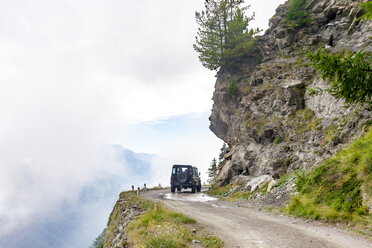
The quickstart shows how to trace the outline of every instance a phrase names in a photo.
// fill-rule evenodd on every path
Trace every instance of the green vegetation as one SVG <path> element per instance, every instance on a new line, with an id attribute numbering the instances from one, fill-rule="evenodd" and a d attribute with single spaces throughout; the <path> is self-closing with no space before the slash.
<path id="1" fill-rule="evenodd" d="M 213 186 L 208 190 L 208 194 L 215 196 L 220 198 L 223 197 L 227 196 L 233 189 L 233 188 L 237 186 L 232 184 L 228 184 L 220 187 L 218 186 Z"/>
<path id="2" fill-rule="evenodd" d="M 219 198 L 224 200 L 231 201 L 235 201 L 240 199 L 244 199 L 247 200 L 253 195 L 249 192 L 239 190 L 235 191 L 233 190 L 238 186 L 234 184 L 227 184 L 229 185 L 221 186 L 212 186 L 207 192 L 208 194 Z"/>
<path id="3" fill-rule="evenodd" d="M 363 51 L 363 50 L 356 53 L 353 53 L 349 51 L 344 52 L 332 53 L 319 49 L 316 54 L 308 53 L 307 55 L 311 62 L 312 67 L 320 72 L 323 79 L 329 79 L 331 87 L 326 91 L 337 98 L 341 98 L 345 100 L 345 104 L 348 105 L 355 103 L 368 103 L 372 107 L 372 82 L 371 71 L 372 73 L 371 65 L 372 59 L 371 54 Z M 313 90 L 313 93 L 317 93 L 317 90 Z"/>
<path id="4" fill-rule="evenodd" d="M 295 179 L 295 175 L 294 173 L 290 173 L 288 174 L 282 175 L 276 183 L 277 184 L 273 185 L 273 188 L 278 188 L 276 187 L 280 188 L 284 187 L 287 183 L 294 180 Z"/>
<path id="5" fill-rule="evenodd" d="M 239 89 L 236 83 L 235 84 L 235 80 L 232 80 L 229 85 L 228 84 L 227 90 L 230 94 L 235 95 L 239 93 Z"/>
<path id="6" fill-rule="evenodd" d="M 198 240 L 204 247 L 217 248 L 222 247 L 222 241 L 216 237 L 210 235 L 203 231 L 203 227 L 197 224 L 195 220 L 179 213 L 168 210 L 159 203 L 155 203 L 137 196 L 131 192 L 124 192 L 120 194 L 120 203 L 116 204 L 113 211 L 110 216 L 107 230 L 105 231 L 104 244 L 105 247 L 110 247 L 114 238 L 116 228 L 117 228 L 125 208 L 136 205 L 140 209 L 145 212 L 140 215 L 133 221 L 128 224 L 125 231 L 128 238 L 128 244 L 132 247 L 156 248 L 165 247 L 170 248 L 189 247 L 189 243 L 193 240 Z M 198 231 L 194 234 L 193 229 Z M 93 247 L 102 247 L 102 245 Z"/>
<path id="7" fill-rule="evenodd" d="M 336 124 L 332 124 L 328 126 L 325 131 L 325 134 L 322 140 L 321 139 L 320 147 L 324 147 L 326 145 L 330 142 L 334 140 L 337 140 L 339 136 L 338 127 L 338 125 Z"/>
<path id="8" fill-rule="evenodd" d="M 199 26 L 196 39 L 196 43 L 194 45 L 194 49 L 199 55 L 199 60 L 201 61 L 202 65 L 211 70 L 218 70 L 220 67 L 231 68 L 242 59 L 242 57 L 253 51 L 255 41 L 253 37 L 258 31 L 248 30 L 248 23 L 255 17 L 246 17 L 245 12 L 248 8 L 248 6 L 244 6 L 244 0 L 204 0 L 205 11 L 200 12 L 196 12 L 196 21 Z"/>
<path id="9" fill-rule="evenodd" d="M 302 171 L 296 172 L 296 188 L 299 193 L 298 196 L 294 197 L 286 209 L 288 213 L 299 216 L 330 221 L 347 221 L 364 225 L 372 231 L 372 220 L 363 202 L 363 193 L 365 202 L 371 201 L 372 193 L 372 128 L 363 138 L 362 138 L 353 143 L 350 147 L 340 152 L 335 156 L 325 161 L 320 165 L 309 172 Z"/>
<path id="10" fill-rule="evenodd" d="M 218 173 L 217 161 L 216 158 L 212 158 L 214 159 L 212 160 L 209 168 L 208 169 L 208 182 L 213 184 L 216 177 Z"/>
<path id="11" fill-rule="evenodd" d="M 224 157 L 227 152 L 227 143 L 226 145 L 225 141 L 220 149 L 220 151 L 218 159 L 218 169 L 219 171 L 222 167 L 226 162 L 226 161 L 225 157 Z"/>
<path id="12" fill-rule="evenodd" d="M 120 193 L 120 199 L 125 199 L 125 203 L 120 203 L 115 204 L 114 208 L 110 215 L 105 234 L 104 239 L 104 245 L 105 247 L 109 247 L 115 237 L 115 230 L 118 226 L 119 225 L 123 210 L 127 207 L 133 205 L 137 205 L 139 208 L 144 210 L 149 209 L 153 207 L 153 203 L 152 202 L 136 196 L 133 192 L 129 191 L 125 192 Z"/>
<path id="13" fill-rule="evenodd" d="M 220 152 L 218 158 L 218 163 L 216 158 L 213 158 L 211 162 L 210 166 L 208 169 L 208 183 L 213 184 L 219 172 L 226 161 L 224 157 L 227 151 L 227 144 L 225 143 L 224 142 L 220 150 Z"/>
<path id="14" fill-rule="evenodd" d="M 322 128 L 321 123 L 321 119 L 316 117 L 314 113 L 311 109 L 306 108 L 304 109 L 298 110 L 295 115 L 288 116 L 287 119 L 287 124 L 296 127 L 296 132 L 298 135 L 302 135 L 310 131 L 318 131 Z"/>
<path id="15" fill-rule="evenodd" d="M 103 248 L 104 238 L 106 230 L 106 227 L 101 233 L 95 240 L 90 247 L 91 248 Z"/>
<path id="16" fill-rule="evenodd" d="M 274 145 L 281 144 L 279 143 L 283 142 L 284 139 L 282 137 L 278 136 L 276 137 L 275 138 L 273 142 Z"/>
<path id="17" fill-rule="evenodd" d="M 189 247 L 189 243 L 193 240 L 199 240 L 204 247 L 218 248 L 222 246 L 222 241 L 213 236 L 207 235 L 200 235 L 194 234 L 191 230 L 191 228 L 201 228 L 196 225 L 196 221 L 182 214 L 171 211 L 165 208 L 161 204 L 157 204 L 140 216 L 128 225 L 126 229 L 129 239 L 134 247 L 147 247 L 152 248 L 163 247 L 172 248 Z"/>
<path id="18" fill-rule="evenodd" d="M 305 0 L 290 0 L 288 6 L 288 10 L 287 10 L 285 22 L 289 23 L 290 28 L 294 28 L 299 29 L 311 23 L 310 12 L 306 9 L 307 5 L 307 1 Z"/>
<path id="19" fill-rule="evenodd" d="M 365 14 L 359 19 L 363 19 L 368 20 L 372 19 L 372 2 L 370 2 L 372 1 L 368 2 L 361 4 L 362 8 L 363 6 L 365 10 Z"/>
<path id="20" fill-rule="evenodd" d="M 287 157 L 284 161 L 284 163 L 285 167 L 287 167 L 292 163 L 292 159 L 294 159 L 290 156 L 291 157 Z"/>
<path id="21" fill-rule="evenodd" d="M 259 135 L 261 135 L 264 129 L 264 127 L 270 123 L 266 116 L 258 116 L 253 119 L 248 119 L 246 122 L 246 124 L 249 128 L 256 129 Z"/>
<path id="22" fill-rule="evenodd" d="M 247 191 L 243 188 L 235 184 L 230 184 L 223 186 L 212 186 L 207 192 L 208 194 L 224 200 L 229 201 L 248 200 L 253 197 L 257 195 L 267 195 L 268 183 L 259 188 L 254 192 Z"/>

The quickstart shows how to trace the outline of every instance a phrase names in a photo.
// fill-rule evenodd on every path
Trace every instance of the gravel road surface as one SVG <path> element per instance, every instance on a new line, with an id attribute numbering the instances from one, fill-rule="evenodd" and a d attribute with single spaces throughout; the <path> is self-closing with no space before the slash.
<path id="1" fill-rule="evenodd" d="M 170 189 L 157 190 L 148 191 L 142 196 L 155 201 L 160 201 L 166 206 L 176 211 L 181 212 L 197 220 L 201 223 L 207 226 L 210 232 L 219 237 L 224 241 L 225 247 L 232 248 L 251 248 L 255 247 L 260 248 L 299 248 L 303 247 L 356 248 L 372 248 L 372 242 L 356 237 L 352 236 L 345 231 L 334 227 L 330 227 L 285 216 L 281 216 L 256 210 L 246 207 L 241 207 L 235 203 L 225 202 L 209 196 L 203 193 L 192 194 L 191 192 L 183 191 L 179 193 L 170 193 Z"/>

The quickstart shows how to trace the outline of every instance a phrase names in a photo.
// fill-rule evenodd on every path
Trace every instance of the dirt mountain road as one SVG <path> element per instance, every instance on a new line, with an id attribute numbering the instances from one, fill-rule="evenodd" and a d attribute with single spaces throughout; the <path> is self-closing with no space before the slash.
<path id="1" fill-rule="evenodd" d="M 210 232 L 221 238 L 224 241 L 225 247 L 232 248 L 251 248 L 255 247 L 260 248 L 298 248 L 303 247 L 362 248 L 372 248 L 372 242 L 356 237 L 352 236 L 346 232 L 333 227 L 324 226 L 285 216 L 280 216 L 255 210 L 251 208 L 244 207 L 240 207 L 236 204 L 218 200 L 203 193 L 192 194 L 189 192 L 184 192 L 172 194 L 169 189 L 149 191 L 142 196 L 155 201 L 161 201 L 165 206 L 194 218 L 199 222 L 207 226 Z"/>

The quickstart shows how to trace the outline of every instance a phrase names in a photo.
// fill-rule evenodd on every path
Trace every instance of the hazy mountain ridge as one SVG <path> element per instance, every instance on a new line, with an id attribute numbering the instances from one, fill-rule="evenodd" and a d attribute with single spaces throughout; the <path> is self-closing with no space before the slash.
<path id="1" fill-rule="evenodd" d="M 108 150 L 113 153 L 112 159 L 120 165 L 123 170 L 123 174 L 114 175 L 110 174 L 82 187 L 81 191 L 75 201 L 66 201 L 59 208 L 40 216 L 35 217 L 26 223 L 23 228 L 17 230 L 6 236 L 0 238 L 0 247 L 13 248 L 50 248 L 48 247 L 61 248 L 88 247 L 105 226 L 107 216 L 110 212 L 119 192 L 124 189 L 129 189 L 130 185 L 138 180 L 142 182 L 148 181 L 151 177 L 151 162 L 155 155 L 140 153 L 136 153 L 119 145 L 109 145 Z M 98 226 L 94 218 L 100 217 L 104 222 Z"/>

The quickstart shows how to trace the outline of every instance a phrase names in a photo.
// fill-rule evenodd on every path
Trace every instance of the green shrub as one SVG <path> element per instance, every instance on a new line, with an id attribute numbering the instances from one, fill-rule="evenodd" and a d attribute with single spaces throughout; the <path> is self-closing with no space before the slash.
<path id="1" fill-rule="evenodd" d="M 288 5 L 288 9 L 286 15 L 286 20 L 289 24 L 291 29 L 292 28 L 301 28 L 311 23 L 310 12 L 306 9 L 307 5 L 307 1 L 305 0 L 290 0 Z"/>
<path id="2" fill-rule="evenodd" d="M 234 78 L 230 83 L 227 88 L 227 91 L 231 94 L 235 95 L 238 94 L 239 90 L 239 89 L 236 83 L 235 82 Z"/>
<path id="3" fill-rule="evenodd" d="M 284 164 L 287 168 L 292 162 L 292 159 L 294 159 L 290 156 L 291 157 L 286 158 L 284 162 Z"/>
<path id="4" fill-rule="evenodd" d="M 275 138 L 273 142 L 274 145 L 281 144 L 279 143 L 283 142 L 284 139 L 282 137 L 278 136 L 276 137 Z"/>
<path id="5" fill-rule="evenodd" d="M 359 19 L 363 19 L 368 20 L 372 19 L 372 2 L 370 2 L 372 1 L 368 2 L 361 4 L 362 8 L 363 6 L 365 10 L 365 14 Z"/>

